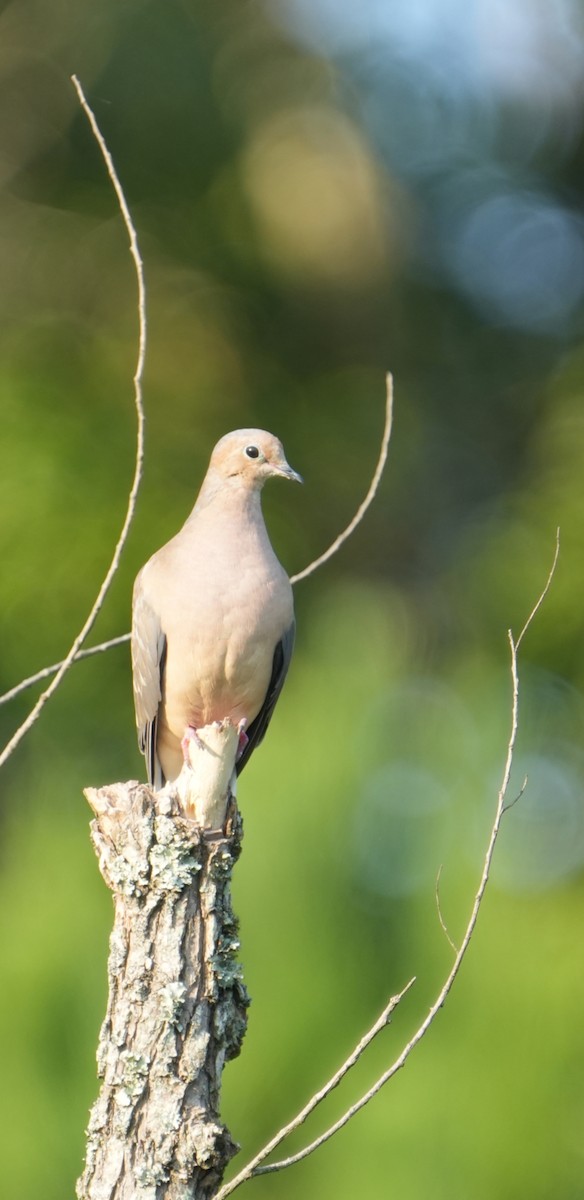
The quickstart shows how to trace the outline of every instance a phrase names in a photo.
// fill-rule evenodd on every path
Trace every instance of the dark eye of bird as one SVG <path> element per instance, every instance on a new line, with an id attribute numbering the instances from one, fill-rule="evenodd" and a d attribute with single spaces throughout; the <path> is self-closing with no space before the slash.
<path id="1" fill-rule="evenodd" d="M 259 456 L 259 449 L 255 446 L 251 445 L 246 448 L 245 453 L 249 458 L 253 459 L 257 459 Z"/>

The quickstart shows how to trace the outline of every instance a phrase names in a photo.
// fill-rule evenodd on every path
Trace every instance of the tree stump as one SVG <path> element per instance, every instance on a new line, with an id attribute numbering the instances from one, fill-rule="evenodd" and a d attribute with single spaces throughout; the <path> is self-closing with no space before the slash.
<path id="1" fill-rule="evenodd" d="M 238 1148 L 219 1118 L 219 1093 L 224 1062 L 238 1055 L 245 1031 L 248 1000 L 237 959 L 239 944 L 230 893 L 231 872 L 241 848 L 242 824 L 230 789 L 238 732 L 225 723 L 200 731 L 201 739 L 191 750 L 192 769 L 186 766 L 178 782 L 157 793 L 138 783 L 117 784 L 85 793 L 96 815 L 90 829 L 102 875 L 114 894 L 115 916 L 109 955 L 109 1001 L 96 1055 L 102 1088 L 90 1114 L 85 1169 L 76 1189 L 79 1200 L 198 1200 L 214 1196 L 228 1162 Z M 208 814 L 223 827 L 215 830 L 205 825 Z"/>

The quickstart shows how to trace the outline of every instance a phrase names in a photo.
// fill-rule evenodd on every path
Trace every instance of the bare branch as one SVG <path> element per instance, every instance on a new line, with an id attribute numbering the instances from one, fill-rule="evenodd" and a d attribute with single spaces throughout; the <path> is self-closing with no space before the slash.
<path id="1" fill-rule="evenodd" d="M 294 1118 L 274 1136 L 271 1140 L 239 1174 L 220 1189 L 215 1200 L 223 1200 L 238 1186 L 252 1176 L 274 1168 L 268 1167 L 259 1168 L 259 1164 L 287 1137 L 300 1126 L 323 1100 L 332 1092 L 351 1069 L 374 1039 L 389 1023 L 392 1015 L 401 1000 L 414 984 L 416 978 L 412 978 L 399 994 L 391 998 L 375 1023 L 362 1038 L 342 1065 L 321 1089 L 317 1092 Z"/>
<path id="2" fill-rule="evenodd" d="M 303 1159 L 327 1141 L 356 1115 L 404 1065 L 411 1052 L 427 1032 L 445 1001 L 457 976 L 472 937 L 489 877 L 495 845 L 497 840 L 504 809 L 504 798 L 508 787 L 517 733 L 518 715 L 518 683 L 516 646 L 510 630 L 508 636 L 511 650 L 512 706 L 511 728 L 502 782 L 498 795 L 495 819 L 491 831 L 482 873 L 463 940 L 457 954 L 452 968 L 442 988 L 424 1020 L 394 1062 L 378 1079 L 369 1090 L 320 1136 L 293 1156 L 279 1162 L 258 1168 L 254 1173 L 279 1170 Z"/>
<path id="3" fill-rule="evenodd" d="M 393 401 L 393 382 L 392 377 L 389 373 L 386 377 L 386 407 L 385 422 L 378 462 L 366 496 L 349 525 L 337 538 L 327 551 L 298 574 L 291 577 L 291 583 L 295 584 L 309 576 L 321 565 L 330 559 L 358 526 L 375 496 L 385 466 L 392 425 Z M 21 682 L 0 697 L 0 705 L 7 703 L 29 687 L 60 670 L 64 665 L 65 660 L 44 668 Z M 74 654 L 69 664 L 130 640 L 130 632 L 119 637 L 99 644 L 89 650 L 84 650 Z M 141 332 L 145 325 L 145 317 L 143 307 L 143 290 L 140 291 Z M 127 214 L 127 208 L 120 189 L 121 201 L 124 205 L 123 212 Z M 101 152 L 108 155 L 105 162 L 112 162 L 105 147 Z M 79 91 L 79 84 L 75 80 L 75 84 Z"/>
<path id="4" fill-rule="evenodd" d="M 9 702 L 22 692 L 54 674 L 59 670 L 64 663 L 61 661 L 44 668 L 23 680 L 8 691 L 0 696 L 0 706 Z M 92 647 L 80 650 L 72 661 L 77 662 L 91 657 L 122 644 L 129 642 L 131 634 L 127 633 L 111 639 Z"/>
<path id="5" fill-rule="evenodd" d="M 451 969 L 427 1015 L 393 1063 L 355 1103 L 318 1137 L 295 1154 L 271 1164 L 266 1164 L 262 1161 L 288 1133 L 297 1127 L 301 1114 L 291 1122 L 232 1179 L 218 1193 L 216 1200 L 223 1200 L 245 1181 L 258 1175 L 282 1170 L 306 1158 L 343 1128 L 383 1087 L 405 1064 L 411 1053 L 426 1034 L 446 1000 L 456 979 L 472 938 L 489 878 L 494 852 L 503 816 L 506 810 L 505 799 L 509 786 L 518 726 L 519 685 L 517 655 L 517 647 L 512 632 L 508 631 L 512 693 L 511 723 L 503 774 L 498 794 L 495 815 L 490 834 L 480 879 L 465 932 Z M 522 638 L 546 596 L 552 581 L 558 556 L 559 539 L 557 539 L 554 560 L 545 586 L 529 615 L 520 636 Z M 301 1113 L 312 1112 L 315 1105 L 313 1096 Z M 325 1086 L 324 1095 L 328 1094 Z"/>
<path id="6" fill-rule="evenodd" d="M 327 550 L 299 573 L 291 577 L 291 583 L 294 584 L 306 578 L 336 554 L 339 549 L 348 539 L 360 523 L 376 495 L 386 462 L 392 426 L 393 412 L 393 378 L 389 372 L 386 376 L 386 398 L 385 421 L 379 457 L 367 494 L 348 526 L 335 540 Z"/>
<path id="7" fill-rule="evenodd" d="M 110 180 L 115 191 L 120 209 L 129 237 L 131 255 L 135 267 L 138 295 L 139 339 L 137 361 L 134 377 L 134 398 L 137 420 L 136 454 L 134 474 L 123 525 L 111 562 L 90 612 L 80 632 L 75 639 L 66 657 L 61 663 L 50 685 L 41 695 L 25 720 L 20 726 L 0 754 L 0 768 L 4 764 L 26 734 L 33 726 L 45 705 L 57 689 L 76 657 L 95 621 L 117 570 L 132 522 L 142 475 L 144 448 L 144 414 L 142 396 L 142 381 L 145 357 L 147 327 L 146 323 L 144 274 L 136 233 L 116 170 L 93 113 L 87 102 L 79 81 L 73 76 L 72 81 L 104 160 Z"/>

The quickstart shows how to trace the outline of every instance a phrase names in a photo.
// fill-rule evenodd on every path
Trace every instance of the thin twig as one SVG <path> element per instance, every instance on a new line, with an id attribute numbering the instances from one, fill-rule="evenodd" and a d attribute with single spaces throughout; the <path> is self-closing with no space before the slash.
<path id="1" fill-rule="evenodd" d="M 280 1130 L 245 1169 L 247 1178 L 260 1173 L 259 1165 L 283 1140 L 304 1123 L 307 1118 L 324 1099 L 332 1092 L 351 1069 L 374 1039 L 389 1023 L 392 1015 L 401 1000 L 414 984 L 415 976 L 406 985 L 401 992 L 391 998 L 375 1023 L 362 1038 L 342 1065 L 320 1090 L 314 1094 L 301 1111 L 284 1127 Z M 241 1183 L 246 1181 L 239 1175 L 222 1187 L 214 1200 L 223 1200 Z M 262 1168 L 263 1171 L 271 1168 Z"/>
<path id="2" fill-rule="evenodd" d="M 17 684 L 7 692 L 0 696 L 0 707 L 12 700 L 22 692 L 54 674 L 59 670 L 63 663 L 61 661 L 44 668 Z M 131 634 L 127 633 L 114 638 L 89 648 L 82 649 L 76 654 L 74 662 L 89 658 L 122 644 L 129 642 Z"/>
<path id="3" fill-rule="evenodd" d="M 295 584 L 312 574 L 318 567 L 331 558 L 357 527 L 375 496 L 386 462 L 392 424 L 393 400 L 393 386 L 392 377 L 389 373 L 386 378 L 386 403 L 385 422 L 378 462 L 366 496 L 349 525 L 337 538 L 327 551 L 298 574 L 291 577 L 291 583 Z M 64 660 L 43 669 L 16 685 L 0 697 L 0 705 L 7 703 L 24 690 L 59 670 L 64 664 Z M 74 654 L 69 665 L 73 662 L 108 649 L 130 639 L 130 632 L 100 644 L 90 649 Z"/>
<path id="4" fill-rule="evenodd" d="M 512 809 L 515 805 L 522 797 L 526 789 L 528 782 L 528 776 L 525 776 L 524 780 L 518 793 L 513 800 L 504 805 L 504 813 L 506 813 Z"/>
<path id="5" fill-rule="evenodd" d="M 440 882 L 442 871 L 442 863 L 438 870 L 435 888 L 435 896 L 437 909 L 440 925 L 451 947 L 455 953 L 458 953 L 458 948 L 451 936 L 442 914 L 440 895 Z"/>
<path id="6" fill-rule="evenodd" d="M 556 537 L 555 552 L 549 574 L 543 590 L 536 604 L 529 615 L 517 639 L 516 645 L 516 649 L 518 649 L 532 621 L 546 598 L 554 576 L 558 560 L 560 549 L 560 527 L 556 528 Z"/>
<path id="7" fill-rule="evenodd" d="M 512 632 L 508 631 L 511 661 L 512 700 L 511 725 L 503 774 L 498 796 L 494 821 L 490 833 L 479 884 L 475 895 L 465 933 L 451 969 L 427 1015 L 393 1063 L 358 1100 L 347 1109 L 344 1114 L 319 1136 L 295 1154 L 271 1164 L 265 1164 L 263 1160 L 297 1125 L 296 1117 L 231 1180 L 218 1192 L 216 1200 L 223 1200 L 242 1184 L 252 1177 L 281 1170 L 306 1158 L 343 1128 L 383 1087 L 404 1065 L 412 1051 L 424 1037 L 446 1000 L 456 979 L 472 938 L 488 882 L 496 843 L 505 809 L 505 797 L 509 786 L 518 726 L 519 683 L 517 657 L 517 647 Z M 529 615 L 520 636 L 522 638 L 546 596 L 552 581 L 558 556 L 559 535 L 553 563 L 546 585 Z M 305 1110 L 312 1111 L 310 1100 Z"/>
<path id="8" fill-rule="evenodd" d="M 328 549 L 299 573 L 291 577 L 291 583 L 294 584 L 306 578 L 332 557 L 348 539 L 360 523 L 376 495 L 386 462 L 392 427 L 393 411 L 393 377 L 389 372 L 386 376 L 386 397 L 385 422 L 379 457 L 367 494 L 347 527 L 335 540 Z"/>
<path id="9" fill-rule="evenodd" d="M 136 233 L 123 191 L 110 154 L 78 79 L 73 75 L 72 81 L 104 160 L 109 177 L 114 189 L 129 238 L 131 256 L 135 267 L 138 295 L 139 342 L 136 368 L 134 376 L 134 400 L 137 418 L 136 459 L 133 480 L 129 495 L 126 513 L 121 532 L 109 567 L 87 619 L 49 686 L 41 695 L 31 711 L 0 754 L 0 767 L 4 764 L 26 734 L 34 724 L 48 700 L 54 694 L 76 657 L 79 650 L 94 624 L 116 572 L 134 515 L 137 496 L 141 480 L 144 450 L 144 414 L 142 396 L 142 380 L 145 358 L 147 330 L 145 304 L 145 288 L 142 259 L 139 250 Z"/>

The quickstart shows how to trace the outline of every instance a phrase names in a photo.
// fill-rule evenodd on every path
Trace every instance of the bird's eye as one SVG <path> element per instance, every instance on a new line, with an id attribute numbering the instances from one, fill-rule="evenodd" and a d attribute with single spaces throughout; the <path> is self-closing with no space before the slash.
<path id="1" fill-rule="evenodd" d="M 257 447 L 252 444 L 245 449 L 245 453 L 248 458 L 253 459 L 257 459 L 259 456 L 259 451 Z"/>

